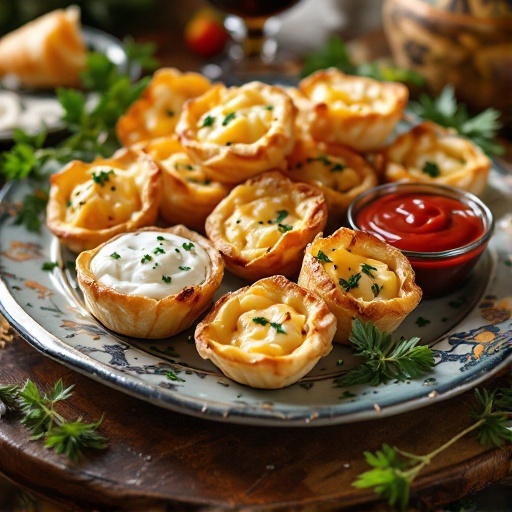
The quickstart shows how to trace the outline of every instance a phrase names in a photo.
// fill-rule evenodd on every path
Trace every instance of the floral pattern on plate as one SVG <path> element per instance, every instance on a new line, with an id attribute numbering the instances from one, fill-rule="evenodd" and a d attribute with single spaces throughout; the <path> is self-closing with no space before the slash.
<path id="1" fill-rule="evenodd" d="M 433 372 L 423 378 L 404 382 L 394 382 L 375 387 L 359 385 L 344 388 L 337 385 L 337 378 L 358 362 L 349 347 L 339 345 L 298 383 L 280 390 L 257 390 L 235 383 L 222 375 L 210 362 L 202 360 L 195 350 L 193 328 L 172 338 L 160 340 L 142 340 L 117 335 L 107 330 L 86 310 L 74 274 L 74 256 L 61 247 L 56 239 L 43 227 L 40 233 L 31 233 L 15 222 L 15 212 L 24 195 L 31 192 L 29 182 L 21 182 L 4 187 L 0 205 L 0 310 L 32 346 L 50 357 L 107 385 L 167 409 L 214 420 L 257 425 L 290 426 L 327 425 L 379 418 L 425 406 L 436 400 L 450 397 L 476 386 L 512 362 L 512 211 L 512 186 L 504 176 L 493 170 L 485 200 L 495 215 L 496 229 L 488 249 L 469 280 L 448 296 L 423 301 L 393 336 L 418 336 L 434 350 L 436 364 Z M 215 298 L 247 283 L 227 273 Z M 44 263 L 57 262 L 55 266 Z"/>

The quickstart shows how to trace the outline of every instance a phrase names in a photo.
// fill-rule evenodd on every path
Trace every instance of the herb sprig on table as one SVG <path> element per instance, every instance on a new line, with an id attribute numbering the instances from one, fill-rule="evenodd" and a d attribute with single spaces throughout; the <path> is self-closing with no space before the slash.
<path id="1" fill-rule="evenodd" d="M 46 201 L 37 200 L 48 196 L 47 177 L 72 159 L 91 161 L 98 156 L 109 156 L 120 146 L 115 133 L 115 127 L 118 119 L 141 94 L 149 83 L 150 77 L 145 77 L 134 83 L 127 72 L 123 72 L 102 53 L 89 52 L 87 62 L 87 68 L 81 77 L 84 90 L 68 89 L 60 88 L 56 90 L 57 98 L 64 111 L 62 120 L 68 133 L 67 137 L 52 147 L 45 147 L 48 133 L 45 129 L 33 136 L 19 129 L 14 130 L 12 148 L 0 155 L 0 180 L 12 181 L 27 178 L 34 179 L 37 186 L 35 195 L 29 195 L 24 199 L 22 208 L 18 213 L 17 222 L 25 224 L 29 231 L 39 231 Z M 139 60 L 141 66 L 155 66 L 155 61 L 150 57 L 155 48 L 150 45 L 137 45 L 132 42 L 127 44 L 128 59 L 131 66 L 135 60 Z"/>
<path id="2" fill-rule="evenodd" d="M 373 468 L 357 476 L 357 480 L 352 484 L 358 488 L 371 488 L 392 507 L 396 507 L 400 510 L 406 510 L 409 503 L 411 485 L 422 470 L 431 463 L 433 459 L 468 434 L 476 432 L 478 441 L 484 446 L 493 447 L 501 447 L 512 442 L 512 431 L 507 426 L 507 421 L 511 418 L 512 404 L 512 388 L 499 388 L 490 393 L 486 389 L 474 391 L 474 403 L 470 410 L 470 415 L 474 422 L 469 426 L 429 453 L 424 455 L 409 453 L 385 444 L 375 452 L 365 452 L 366 462 Z"/>
<path id="3" fill-rule="evenodd" d="M 37 386 L 32 380 L 28 379 L 22 387 L 11 385 L 0 386 L 0 405 L 4 404 L 8 410 L 21 412 L 22 416 L 21 423 L 31 431 L 31 440 L 44 440 L 45 446 L 52 449 L 58 454 L 64 454 L 74 462 L 78 462 L 84 450 L 91 449 L 105 449 L 109 443 L 106 438 L 96 432 L 102 422 L 103 418 L 91 423 L 84 423 L 81 418 L 74 421 L 67 421 L 57 410 L 57 404 L 71 397 L 73 386 L 65 388 L 61 378 L 48 393 L 41 393 Z"/>
<path id="4" fill-rule="evenodd" d="M 433 352 L 427 345 L 418 345 L 420 338 L 414 337 L 408 340 L 402 340 L 394 341 L 389 333 L 380 330 L 370 322 L 363 322 L 355 317 L 352 326 L 352 332 L 349 338 L 355 355 L 364 359 L 362 363 L 351 369 L 343 376 L 335 380 L 335 385 L 342 387 L 363 384 L 368 384 L 374 386 L 387 383 L 391 380 L 403 381 L 419 377 L 431 371 L 434 366 L 434 359 Z"/>

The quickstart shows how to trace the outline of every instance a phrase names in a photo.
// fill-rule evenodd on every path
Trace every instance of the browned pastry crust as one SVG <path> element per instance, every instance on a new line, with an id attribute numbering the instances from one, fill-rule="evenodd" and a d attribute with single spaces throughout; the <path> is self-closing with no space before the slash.
<path id="1" fill-rule="evenodd" d="M 352 321 L 356 317 L 364 321 L 370 321 L 379 329 L 389 332 L 394 331 L 411 311 L 419 304 L 422 294 L 421 290 L 415 283 L 414 272 L 407 258 L 397 249 L 383 242 L 371 234 L 342 227 L 331 235 L 325 238 L 318 237 L 307 247 L 297 284 L 313 291 L 323 298 L 337 319 L 337 329 L 334 342 L 349 344 L 348 340 L 352 327 Z M 341 279 L 349 282 L 349 277 L 359 273 L 359 280 L 354 288 L 343 287 Z M 371 266 L 367 268 L 373 277 L 367 275 L 361 267 L 362 262 Z"/>
<path id="2" fill-rule="evenodd" d="M 292 153 L 288 159 L 288 169 L 286 173 L 292 180 L 306 182 L 316 186 L 321 190 L 326 198 L 330 223 L 339 225 L 349 205 L 357 195 L 376 185 L 378 181 L 377 175 L 374 169 L 364 157 L 348 147 L 335 144 L 316 143 L 309 139 L 299 139 L 296 144 Z"/>
<path id="3" fill-rule="evenodd" d="M 203 166 L 193 161 L 175 136 L 156 139 L 132 146 L 143 151 L 151 156 L 162 169 L 162 194 L 159 211 L 161 217 L 170 225 L 179 224 L 185 224 L 191 229 L 205 233 L 205 220 L 221 200 L 228 194 L 232 187 L 208 178 Z"/>
<path id="4" fill-rule="evenodd" d="M 384 146 L 402 115 L 408 99 L 408 88 L 399 82 L 381 82 L 370 78 L 345 74 L 334 68 L 318 71 L 300 81 L 299 89 L 309 102 L 297 102 L 297 106 L 304 105 L 301 115 L 309 126 L 309 134 L 316 141 L 341 144 L 363 152 L 375 150 Z"/>
<path id="5" fill-rule="evenodd" d="M 490 159 L 471 141 L 457 134 L 434 123 L 426 121 L 397 137 L 395 141 L 385 148 L 374 155 L 375 164 L 386 181 L 394 182 L 399 181 L 434 183 L 457 187 L 480 196 L 486 188 L 491 165 Z"/>
<path id="6" fill-rule="evenodd" d="M 226 87 L 222 84 L 215 84 L 203 95 L 190 101 L 185 105 L 176 129 L 183 145 L 193 158 L 204 165 L 212 179 L 228 183 L 239 183 L 249 178 L 268 170 L 285 167 L 285 158 L 292 149 L 294 142 L 295 107 L 289 96 L 279 87 L 256 82 L 251 82 L 238 87 Z"/>
<path id="7" fill-rule="evenodd" d="M 207 252 L 210 262 L 204 282 L 197 286 L 187 286 L 178 293 L 159 300 L 141 295 L 134 295 L 122 293 L 99 282 L 91 270 L 91 263 L 94 257 L 105 244 L 129 234 L 122 233 L 94 249 L 80 253 L 76 261 L 77 280 L 82 291 L 87 309 L 104 325 L 112 331 L 131 337 L 154 339 L 172 336 L 190 327 L 211 304 L 213 295 L 221 283 L 224 271 L 224 261 L 207 239 L 183 226 L 179 225 L 167 229 L 152 227 L 143 228 L 137 231 L 149 231 L 164 235 L 169 232 L 198 244 Z"/>
<path id="8" fill-rule="evenodd" d="M 332 348 L 331 342 L 337 322 L 321 298 L 281 276 L 273 276 L 258 281 L 250 286 L 239 289 L 220 298 L 202 322 L 196 327 L 195 336 L 197 350 L 203 359 L 209 359 L 228 377 L 242 384 L 257 388 L 278 389 L 295 383 L 310 371 L 320 358 L 328 354 Z"/>
<path id="9" fill-rule="evenodd" d="M 324 196 L 318 188 L 304 183 L 295 183 L 278 171 L 272 171 L 251 179 L 236 187 L 222 200 L 208 217 L 205 226 L 207 235 L 223 256 L 230 271 L 239 276 L 252 281 L 275 274 L 281 274 L 291 277 L 297 275 L 301 265 L 304 248 L 325 226 L 327 219 L 327 208 Z"/>
<path id="10" fill-rule="evenodd" d="M 0 39 L 0 75 L 14 74 L 22 86 L 36 88 L 47 88 L 80 86 L 80 73 L 86 69 L 87 48 L 81 32 L 80 19 L 80 9 L 76 6 L 71 6 L 65 9 L 57 9 L 31 21 Z"/>
<path id="11" fill-rule="evenodd" d="M 116 133 L 121 143 L 126 146 L 139 142 L 172 135 L 173 134 L 184 104 L 188 100 L 201 95 L 207 91 L 211 85 L 209 80 L 201 74 L 193 72 L 183 73 L 174 68 L 161 68 L 155 72 L 148 86 L 140 98 L 131 105 L 125 114 L 120 117 L 116 125 Z"/>
<path id="12" fill-rule="evenodd" d="M 161 192 L 161 169 L 146 155 L 126 149 L 121 149 L 110 158 L 105 159 L 99 158 L 91 163 L 76 160 L 69 163 L 59 172 L 50 176 L 50 190 L 47 208 L 46 223 L 50 231 L 59 238 L 60 242 L 72 251 L 77 253 L 97 246 L 117 234 L 154 224 L 157 218 Z"/>

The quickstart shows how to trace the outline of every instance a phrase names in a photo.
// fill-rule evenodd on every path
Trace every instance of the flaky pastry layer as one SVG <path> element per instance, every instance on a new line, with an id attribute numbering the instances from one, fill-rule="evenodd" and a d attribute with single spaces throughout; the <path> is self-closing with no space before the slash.
<path id="1" fill-rule="evenodd" d="M 394 331 L 406 317 L 420 302 L 422 295 L 421 289 L 415 284 L 414 272 L 406 257 L 397 249 L 383 242 L 371 234 L 342 227 L 326 238 L 318 237 L 306 248 L 303 263 L 298 280 L 299 285 L 316 293 L 324 299 L 337 321 L 337 327 L 334 342 L 348 344 L 354 318 L 372 322 L 379 329 L 389 332 Z"/>
<path id="2" fill-rule="evenodd" d="M 226 376 L 242 384 L 257 388 L 276 389 L 291 385 L 301 379 L 316 365 L 320 358 L 331 352 L 336 320 L 321 298 L 279 275 L 260 280 L 250 286 L 239 289 L 220 298 L 202 322 L 196 327 L 195 334 L 196 347 L 202 358 L 211 360 Z"/>

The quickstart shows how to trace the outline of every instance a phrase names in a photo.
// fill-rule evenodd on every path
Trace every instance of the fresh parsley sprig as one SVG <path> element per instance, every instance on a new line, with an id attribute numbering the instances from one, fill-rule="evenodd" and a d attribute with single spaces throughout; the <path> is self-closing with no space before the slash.
<path id="1" fill-rule="evenodd" d="M 475 116 L 471 117 L 466 106 L 462 103 L 457 102 L 453 86 L 447 84 L 438 96 L 434 98 L 424 93 L 420 95 L 418 101 L 411 101 L 408 106 L 409 110 L 420 118 L 434 122 L 444 127 L 453 129 L 459 134 L 471 140 L 483 150 L 488 156 L 496 156 L 504 153 L 504 148 L 494 139 L 501 127 L 499 110 L 488 108 Z"/>
<path id="2" fill-rule="evenodd" d="M 455 435 L 442 445 L 425 455 L 411 454 L 385 444 L 374 453 L 365 451 L 365 460 L 373 468 L 359 475 L 353 485 L 357 488 L 373 488 L 375 492 L 391 506 L 405 511 L 409 503 L 411 486 L 418 475 L 437 456 L 454 444 L 463 437 L 475 431 L 480 444 L 491 447 L 499 447 L 512 443 L 512 431 L 506 425 L 511 416 L 512 396 L 512 388 L 499 388 L 491 393 L 486 390 L 475 389 L 474 394 L 475 403 L 471 406 L 470 415 L 475 421 L 470 426 Z"/>
<path id="3" fill-rule="evenodd" d="M 61 378 L 48 393 L 42 393 L 33 381 L 28 378 L 23 387 L 12 385 L 0 386 L 0 403 L 5 403 L 7 410 L 19 410 L 22 414 L 21 423 L 31 431 L 31 440 L 44 439 L 46 447 L 51 448 L 58 454 L 66 454 L 72 461 L 77 462 L 85 449 L 106 449 L 108 442 L 106 438 L 98 434 L 97 430 L 102 423 L 103 417 L 93 423 L 83 423 L 82 418 L 69 422 L 56 409 L 58 403 L 71 397 L 73 386 L 65 388 Z"/>
<path id="4" fill-rule="evenodd" d="M 344 375 L 334 381 L 335 385 L 341 387 L 362 384 L 368 384 L 374 386 L 386 383 L 391 380 L 403 381 L 416 378 L 431 371 L 434 365 L 433 351 L 426 345 L 418 345 L 420 338 L 414 337 L 408 340 L 394 341 L 389 333 L 380 330 L 370 322 L 362 322 L 359 318 L 354 318 L 352 326 L 352 332 L 349 338 L 356 356 L 364 358 L 364 362 L 351 369 Z"/>

